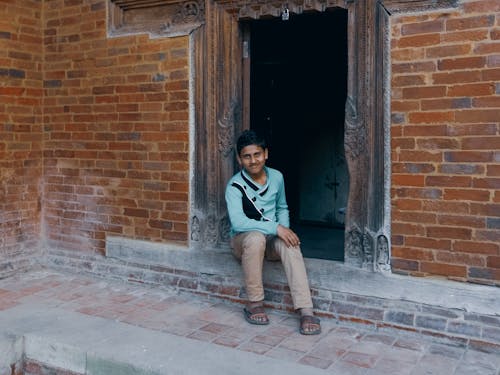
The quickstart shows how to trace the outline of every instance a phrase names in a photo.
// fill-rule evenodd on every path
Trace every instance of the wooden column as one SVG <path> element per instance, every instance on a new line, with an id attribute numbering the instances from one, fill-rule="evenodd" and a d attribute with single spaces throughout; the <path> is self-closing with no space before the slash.
<path id="1" fill-rule="evenodd" d="M 195 65 L 196 75 L 196 122 L 195 139 L 196 159 L 194 163 L 194 198 L 191 223 L 191 242 L 193 247 L 215 248 L 228 246 L 229 222 L 224 198 L 225 184 L 235 171 L 234 136 L 242 128 L 241 113 L 242 102 L 241 81 L 241 43 L 237 19 L 214 1 L 205 1 L 206 22 L 196 37 L 196 61 Z"/>

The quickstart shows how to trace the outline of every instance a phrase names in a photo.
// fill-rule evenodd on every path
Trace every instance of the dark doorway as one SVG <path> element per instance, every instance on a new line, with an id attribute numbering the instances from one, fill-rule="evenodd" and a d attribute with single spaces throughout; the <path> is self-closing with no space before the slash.
<path id="1" fill-rule="evenodd" d="M 246 25 L 250 31 L 250 127 L 267 137 L 270 147 L 269 166 L 282 171 L 285 176 L 286 191 L 290 212 L 292 228 L 301 236 L 302 248 L 305 257 L 338 260 L 344 260 L 344 213 L 348 197 L 348 174 L 344 151 L 344 112 L 347 88 L 347 10 L 335 9 L 327 12 L 296 15 L 291 14 L 289 20 L 275 19 L 251 21 Z"/>

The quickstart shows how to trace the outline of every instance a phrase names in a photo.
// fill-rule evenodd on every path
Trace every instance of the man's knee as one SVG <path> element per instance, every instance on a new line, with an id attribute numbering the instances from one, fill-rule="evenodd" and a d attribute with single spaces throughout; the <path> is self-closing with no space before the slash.
<path id="1" fill-rule="evenodd" d="M 295 257 L 302 257 L 302 254 L 300 246 L 290 247 L 287 246 L 285 242 L 281 239 L 280 238 L 276 238 L 275 240 L 274 247 L 280 256 L 282 252 L 286 252 L 287 254 L 292 255 Z"/>
<path id="2" fill-rule="evenodd" d="M 256 231 L 253 231 L 246 233 L 246 235 L 242 245 L 244 249 L 255 248 L 264 250 L 266 245 L 266 238 L 264 234 L 260 232 Z"/>

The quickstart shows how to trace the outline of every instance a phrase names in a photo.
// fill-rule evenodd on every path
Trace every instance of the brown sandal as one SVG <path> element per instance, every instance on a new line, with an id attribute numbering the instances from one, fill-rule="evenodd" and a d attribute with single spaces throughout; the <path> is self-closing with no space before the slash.
<path id="1" fill-rule="evenodd" d="M 319 318 L 309 315 L 305 315 L 300 318 L 300 333 L 304 335 L 316 335 L 321 333 L 321 329 L 320 322 Z M 310 328 L 310 330 L 306 330 L 306 327 Z"/>
<path id="2" fill-rule="evenodd" d="M 269 324 L 269 320 L 263 306 L 257 306 L 250 309 L 245 307 L 244 309 L 244 313 L 245 319 L 248 323 L 258 325 L 267 325 Z M 259 318 L 263 318 L 260 321 Z"/>

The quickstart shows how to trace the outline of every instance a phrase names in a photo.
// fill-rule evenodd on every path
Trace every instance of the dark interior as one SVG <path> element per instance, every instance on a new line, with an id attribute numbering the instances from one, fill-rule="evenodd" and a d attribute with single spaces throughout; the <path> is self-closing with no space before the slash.
<path id="1" fill-rule="evenodd" d="M 269 166 L 282 171 L 285 176 L 286 192 L 291 216 L 292 228 L 301 236 L 302 248 L 305 257 L 339 260 L 344 259 L 344 223 L 343 212 L 347 204 L 348 176 L 343 147 L 344 111 L 347 87 L 347 11 L 339 8 L 330 11 L 298 15 L 290 14 L 289 21 L 276 18 L 249 22 L 251 47 L 250 110 L 251 127 L 266 137 L 269 143 Z"/>

